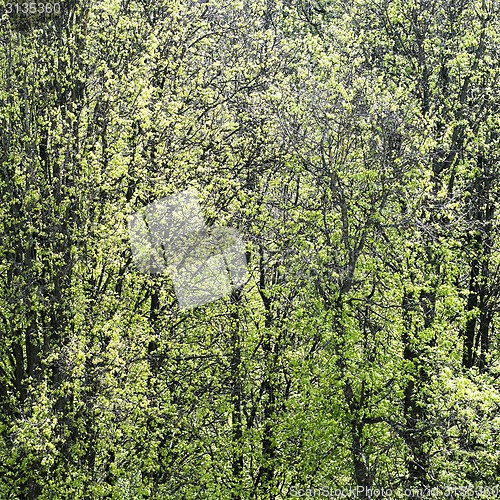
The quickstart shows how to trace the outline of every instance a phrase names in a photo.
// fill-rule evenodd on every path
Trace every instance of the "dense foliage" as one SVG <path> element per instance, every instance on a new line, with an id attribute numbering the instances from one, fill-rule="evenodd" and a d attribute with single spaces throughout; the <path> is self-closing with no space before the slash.
<path id="1" fill-rule="evenodd" d="M 500 252 L 499 211 L 500 177 L 500 4 L 492 0 L 66 0 L 57 14 L 9 13 L 4 2 L 0 28 L 0 499 L 278 499 L 313 493 L 313 488 L 357 489 L 359 498 L 370 498 L 369 488 L 391 489 L 394 499 L 434 488 L 434 498 L 454 498 L 446 488 L 473 487 L 475 498 L 491 499 L 500 474 Z M 249 282 L 226 298 L 189 310 L 179 309 L 168 273 L 147 274 L 134 267 L 127 229 L 127 217 L 152 201 L 190 187 L 199 190 L 206 221 L 237 228 L 246 241 Z"/>

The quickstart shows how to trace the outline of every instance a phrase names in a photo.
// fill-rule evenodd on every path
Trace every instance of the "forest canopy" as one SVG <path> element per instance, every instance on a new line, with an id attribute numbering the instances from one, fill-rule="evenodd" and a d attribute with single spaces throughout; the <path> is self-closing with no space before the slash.
<path id="1" fill-rule="evenodd" d="M 500 494 L 500 231 L 500 4 L 493 0 L 64 0 L 39 3 L 1 3 L 0 37 L 0 499 L 20 499 L 276 499 L 313 497 L 388 498 L 497 498 Z M 164 268 L 145 270 L 134 261 L 129 219 L 157 201 L 188 190 L 197 191 L 205 226 L 240 235 L 247 268 L 245 280 L 215 300 L 185 308 L 176 292 L 177 280 Z"/>

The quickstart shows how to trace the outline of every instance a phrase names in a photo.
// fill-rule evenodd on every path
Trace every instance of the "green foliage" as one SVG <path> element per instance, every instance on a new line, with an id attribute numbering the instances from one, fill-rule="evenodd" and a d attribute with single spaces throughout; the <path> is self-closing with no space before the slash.
<path id="1" fill-rule="evenodd" d="M 401 499 L 405 488 L 437 488 L 444 499 L 447 487 L 476 487 L 476 498 L 494 498 L 478 488 L 495 487 L 500 469 L 498 288 L 499 256 L 498 194 L 500 14 L 494 1 L 287 1 L 102 0 L 61 2 L 61 15 L 18 18 L 2 9 L 0 32 L 0 340 L 0 497 L 7 499 L 202 499 L 290 498 L 299 488 L 354 488 L 387 488 Z M 154 200 L 190 187 L 198 189 L 207 222 L 235 227 L 244 235 L 248 257 L 249 282 L 230 296 L 188 311 L 179 309 L 168 273 L 144 274 L 134 267 L 127 231 L 127 217 Z"/>

